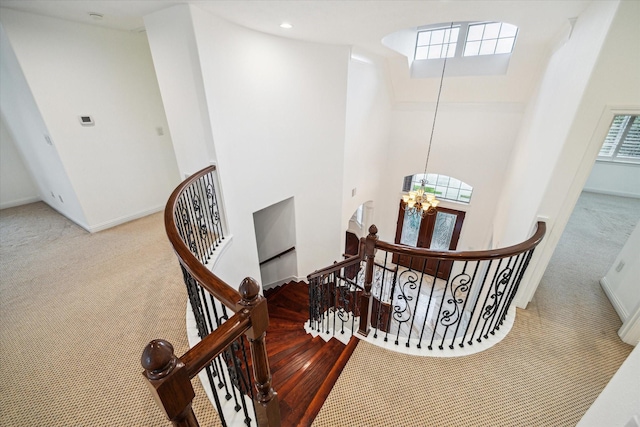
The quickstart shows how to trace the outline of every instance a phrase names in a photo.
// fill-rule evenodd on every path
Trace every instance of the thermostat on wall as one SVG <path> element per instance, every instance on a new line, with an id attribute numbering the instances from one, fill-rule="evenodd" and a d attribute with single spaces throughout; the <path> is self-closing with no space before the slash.
<path id="1" fill-rule="evenodd" d="M 95 124 L 93 118 L 90 116 L 79 116 L 79 118 L 81 125 L 86 126 L 92 126 Z"/>

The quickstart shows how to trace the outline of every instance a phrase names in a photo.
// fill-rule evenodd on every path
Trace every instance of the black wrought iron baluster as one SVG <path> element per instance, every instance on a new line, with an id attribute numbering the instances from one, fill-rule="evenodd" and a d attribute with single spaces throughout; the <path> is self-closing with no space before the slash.
<path id="1" fill-rule="evenodd" d="M 507 314 L 508 309 L 516 295 L 519 288 L 520 283 L 527 269 L 529 263 L 535 249 L 535 247 L 524 254 L 523 259 L 522 267 L 515 282 L 510 298 L 508 302 L 507 310 L 503 310 L 503 313 L 499 321 L 499 325 L 502 325 Z"/>
<path id="2" fill-rule="evenodd" d="M 199 209 L 199 202 L 195 199 L 192 186 L 188 186 L 190 187 L 185 188 L 185 193 L 189 199 L 189 203 L 187 204 L 189 211 L 189 215 L 191 219 L 191 224 L 193 239 L 196 250 L 194 254 L 198 259 L 199 261 L 204 263 L 203 256 L 203 247 L 201 241 L 195 233 L 193 229 L 198 227 L 198 216 L 197 212 Z"/>
<path id="3" fill-rule="evenodd" d="M 336 327 L 336 321 L 337 311 L 339 310 L 338 303 L 338 295 L 339 291 L 337 274 L 334 272 L 332 273 L 334 286 L 333 287 L 333 335 L 335 335 Z"/>
<path id="4" fill-rule="evenodd" d="M 232 395 L 234 402 L 234 410 L 238 412 L 242 409 L 242 405 L 240 404 L 240 400 L 245 401 L 241 394 L 239 400 L 238 396 L 239 382 L 238 378 L 237 373 L 233 365 L 234 361 L 233 353 L 229 346 L 223 351 L 225 366 L 230 379 Z"/>
<path id="5" fill-rule="evenodd" d="M 212 217 L 215 221 L 217 234 L 219 237 L 219 243 L 224 239 L 224 230 L 221 217 L 220 212 L 218 197 L 215 184 L 215 179 L 214 172 L 207 175 L 210 187 L 211 187 L 211 205 L 210 212 L 211 210 Z"/>
<path id="6" fill-rule="evenodd" d="M 511 259 L 502 258 L 501 262 L 506 260 L 506 266 L 499 273 L 495 281 L 495 291 L 493 295 L 491 295 L 491 299 L 493 299 L 493 304 L 485 306 L 483 316 L 485 320 L 481 334 L 485 327 L 488 327 L 482 336 L 487 339 L 490 332 L 490 328 L 492 321 L 495 316 L 508 283 L 509 282 L 513 272 L 511 265 Z"/>
<path id="7" fill-rule="evenodd" d="M 202 339 L 207 335 L 206 326 L 202 309 L 199 292 L 198 290 L 199 286 L 195 280 L 187 270 L 180 264 L 183 274 L 183 276 L 192 310 L 195 319 L 199 337 Z"/>
<path id="8" fill-rule="evenodd" d="M 191 253 L 197 256 L 197 248 L 195 240 L 193 233 L 191 222 L 191 215 L 188 206 L 184 193 L 182 194 L 178 200 L 179 212 L 179 218 L 178 222 L 182 231 L 181 237 L 184 243 L 188 246 Z"/>
<path id="9" fill-rule="evenodd" d="M 409 269 L 402 272 L 400 275 L 399 285 L 398 304 L 393 306 L 393 315 L 394 319 L 398 325 L 394 344 L 399 345 L 399 337 L 403 324 L 406 324 L 413 316 L 410 303 L 414 298 L 410 291 L 414 291 L 417 287 L 418 274 L 412 269 L 413 261 L 414 263 L 413 257 L 409 257 Z M 400 305 L 404 300 L 404 308 Z M 403 281 L 403 277 L 407 279 L 404 283 Z"/>
<path id="10" fill-rule="evenodd" d="M 216 227 L 214 214 L 212 210 L 212 202 L 213 204 L 212 195 L 213 187 L 211 186 L 210 181 L 211 173 L 210 173 L 203 176 L 202 179 L 203 190 L 205 197 L 206 203 L 207 221 L 209 233 L 210 250 L 210 254 L 213 254 L 219 243 L 218 238 Z"/>
<path id="11" fill-rule="evenodd" d="M 359 305 L 358 294 L 357 275 L 355 278 L 355 285 L 349 286 L 349 295 L 350 309 L 352 314 L 351 317 L 351 336 L 356 332 L 355 324 L 356 316 Z M 361 267 L 359 264 L 359 268 Z"/>
<path id="12" fill-rule="evenodd" d="M 516 267 L 512 276 L 512 283 L 507 294 L 504 299 L 504 302 L 497 317 L 496 323 L 494 326 L 494 330 L 499 330 L 503 320 L 502 320 L 510 308 L 511 302 L 515 293 L 516 288 L 516 284 L 521 274 L 525 261 L 526 257 L 526 253 L 522 253 L 517 255 Z"/>
<path id="13" fill-rule="evenodd" d="M 489 325 L 489 334 L 494 335 L 497 328 L 499 331 L 499 323 L 503 312 L 508 303 L 512 290 L 513 290 L 515 281 L 519 272 L 522 261 L 520 254 L 509 257 L 509 265 L 511 265 L 511 261 L 513 261 L 513 265 L 511 269 L 511 273 L 503 291 L 503 295 L 500 299 L 500 304 L 498 305 Z"/>
<path id="14" fill-rule="evenodd" d="M 214 402 L 218 413 L 223 427 L 227 427 L 226 420 L 222 408 L 219 397 L 216 391 L 214 384 L 215 380 L 214 381 L 214 376 L 212 372 L 212 367 L 216 367 L 213 362 L 208 365 L 205 368 L 208 380 L 211 388 L 212 394 L 214 398 Z"/>
<path id="15" fill-rule="evenodd" d="M 478 303 L 484 290 L 485 284 L 490 271 L 493 260 L 489 260 L 484 276 L 481 282 L 480 288 L 477 295 L 475 299 L 474 306 L 472 310 L 470 315 L 470 319 L 464 334 L 465 340 L 468 335 L 467 335 L 475 314 Z M 478 324 L 481 319 L 481 315 L 478 315 L 472 334 L 471 334 L 466 344 L 473 345 L 473 337 L 477 328 Z"/>
<path id="16" fill-rule="evenodd" d="M 249 416 L 246 400 L 244 396 L 248 391 L 247 387 L 248 383 L 244 377 L 240 359 L 238 357 L 238 353 L 240 350 L 240 346 L 237 339 L 230 345 L 230 352 L 232 365 L 230 367 L 230 372 L 232 371 L 235 376 L 235 380 L 234 383 L 239 392 L 239 402 L 245 417 L 244 421 L 246 425 L 250 425 L 251 420 Z M 236 411 L 239 411 L 239 407 Z"/>
<path id="17" fill-rule="evenodd" d="M 324 284 L 325 277 L 321 275 L 318 279 L 318 293 L 319 291 L 318 298 L 318 325 L 317 332 L 321 332 L 323 328 L 324 310 L 323 312 L 324 304 L 324 292 L 325 282 Z"/>
<path id="18" fill-rule="evenodd" d="M 313 318 L 314 296 L 314 279 L 310 279 L 309 281 L 308 292 L 308 296 L 309 304 L 308 311 L 309 317 L 308 315 L 309 323 L 309 328 L 313 329 Z"/>
<path id="19" fill-rule="evenodd" d="M 471 292 L 481 261 L 477 261 L 474 271 L 469 283 L 469 288 L 467 291 L 467 297 L 464 302 L 463 306 L 461 310 L 461 316 L 464 316 L 465 311 L 467 303 L 469 300 Z M 459 328 L 462 323 L 460 320 L 458 323 L 451 342 L 449 346 L 450 349 L 453 349 L 455 340 L 458 334 Z M 462 349 L 464 346 L 464 342 L 465 336 L 463 335 L 459 344 Z M 467 321 L 467 329 L 472 320 L 472 315 L 470 315 Z M 466 261 L 465 263 L 465 269 L 466 267 Z"/>
<path id="20" fill-rule="evenodd" d="M 451 292 L 451 299 L 446 302 L 450 304 L 453 304 L 452 311 L 445 311 L 441 320 L 441 324 L 445 325 L 445 329 L 442 337 L 442 341 L 439 347 L 442 351 L 445 342 L 449 327 L 455 323 L 459 326 L 463 318 L 464 311 L 460 305 L 465 304 L 468 298 L 470 289 L 471 277 L 466 272 L 468 261 L 465 261 L 462 271 L 449 281 Z M 449 348 L 452 349 L 455 338 L 455 331 Z M 454 270 L 455 260 L 451 266 L 449 274 L 451 274 Z M 466 294 L 465 298 L 459 297 L 460 293 Z"/>
<path id="21" fill-rule="evenodd" d="M 410 346 L 410 341 L 413 330 L 414 320 L 415 322 L 415 317 L 418 311 L 422 285 L 424 280 L 425 270 L 428 262 L 428 258 L 422 258 L 423 263 L 422 265 L 419 283 L 418 288 L 416 295 L 414 309 L 410 324 L 406 342 L 405 345 L 408 349 Z M 436 279 L 434 275 L 434 284 Z M 437 275 L 437 269 L 436 271 L 436 277 Z M 425 319 L 427 317 L 425 313 Z M 427 310 L 428 313 L 428 307 Z"/>
<path id="22" fill-rule="evenodd" d="M 488 291 L 486 293 L 485 299 L 482 306 L 476 326 L 480 323 L 482 319 L 485 319 L 485 315 L 487 307 L 487 303 L 492 293 L 493 287 L 497 280 L 499 274 L 501 270 L 502 259 L 500 259 L 496 268 L 493 279 L 491 280 Z M 482 332 L 486 323 L 486 319 L 480 330 L 480 333 L 476 339 L 477 343 L 482 341 Z M 475 335 L 475 328 L 471 338 Z"/>
<path id="23" fill-rule="evenodd" d="M 388 252 L 385 251 L 384 261 L 383 265 L 382 270 L 381 280 L 379 288 L 378 304 L 378 308 L 375 329 L 374 334 L 374 338 L 378 338 L 378 330 L 380 329 L 381 317 L 382 308 L 384 303 L 383 298 L 384 293 L 385 295 L 386 278 L 387 264 L 388 256 Z"/>
<path id="24" fill-rule="evenodd" d="M 418 344 L 417 343 L 417 348 L 422 348 L 421 345 L 424 333 L 425 328 L 428 321 L 429 308 L 430 308 L 433 300 L 433 296 L 435 288 L 436 288 L 437 274 L 437 269 L 436 272 L 436 276 L 434 276 L 432 281 L 431 288 L 427 305 L 425 316 L 421 330 L 421 331 Z M 434 330 L 435 332 L 435 328 L 434 326 Z"/>
<path id="25" fill-rule="evenodd" d="M 246 371 L 246 376 L 248 383 L 247 385 L 248 393 L 251 399 L 253 409 L 254 419 L 258 420 L 257 419 L 255 404 L 255 400 L 253 382 L 253 376 L 250 371 L 247 354 L 245 343 L 245 339 L 240 339 L 241 348 L 242 352 L 244 366 Z"/>
<path id="26" fill-rule="evenodd" d="M 202 182 L 204 186 L 204 191 L 207 203 L 207 218 L 209 226 L 211 242 L 212 242 L 210 249 L 212 254 L 218 246 L 220 242 L 219 233 L 217 228 L 217 224 L 219 221 L 217 218 L 217 214 L 214 209 L 215 197 L 215 187 L 212 182 L 213 176 L 213 172 L 210 172 L 202 177 Z"/>
<path id="27" fill-rule="evenodd" d="M 176 228 L 180 237 L 183 242 L 188 243 L 188 239 L 186 233 L 186 229 L 185 225 L 184 216 L 185 215 L 183 206 L 182 197 L 179 197 L 176 202 L 176 207 L 174 211 L 174 220 L 176 224 Z"/>
<path id="28" fill-rule="evenodd" d="M 389 311 L 388 316 L 386 330 L 384 340 L 386 342 L 388 341 L 388 337 L 391 326 L 391 322 L 393 317 L 396 286 L 398 281 L 398 269 L 396 265 L 396 271 L 395 269 L 393 281 L 391 287 Z"/>
<path id="29" fill-rule="evenodd" d="M 446 291 L 447 283 L 445 283 L 444 291 L 443 294 L 438 311 L 438 313 L 435 319 L 432 336 L 429 344 L 427 348 L 431 351 L 433 348 L 433 344 L 437 330 L 437 327 L 440 320 L 440 316 L 442 308 L 443 308 Z M 437 280 L 437 273 L 439 270 L 441 261 L 442 260 L 438 259 L 435 270 L 434 280 L 434 287 L 436 286 Z"/>
<path id="30" fill-rule="evenodd" d="M 198 192 L 202 201 L 202 219 L 199 225 L 200 234 L 204 241 L 207 248 L 206 254 L 209 261 L 213 253 L 213 249 L 215 249 L 215 242 L 213 241 L 210 223 L 210 217 L 208 209 L 208 197 L 204 183 L 204 175 L 197 180 L 197 186 Z"/>
<path id="31" fill-rule="evenodd" d="M 330 285 L 330 278 L 327 274 L 323 278 L 323 324 L 322 328 L 325 333 L 328 328 L 329 314 L 329 305 L 328 300 L 330 292 L 329 293 Z"/>
<path id="32" fill-rule="evenodd" d="M 208 319 L 209 328 L 207 335 L 214 329 L 211 317 L 211 311 L 209 308 L 211 305 L 217 328 L 221 325 L 222 321 L 217 314 L 216 302 L 214 298 L 199 285 L 199 289 L 202 296 L 202 310 Z M 231 398 L 230 389 L 223 367 L 222 361 L 218 360 L 218 364 L 216 365 L 214 360 L 213 366 L 217 374 L 218 379 L 218 383 L 217 385 L 219 389 L 225 388 L 225 397 L 228 401 Z M 207 294 L 209 297 L 209 301 L 212 305 L 207 304 Z M 214 386 L 212 382 L 211 385 L 212 390 L 214 390 Z"/>

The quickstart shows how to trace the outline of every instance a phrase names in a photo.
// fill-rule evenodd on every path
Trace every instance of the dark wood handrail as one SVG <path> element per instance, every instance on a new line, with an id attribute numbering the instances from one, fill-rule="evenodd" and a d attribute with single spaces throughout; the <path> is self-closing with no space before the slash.
<path id="1" fill-rule="evenodd" d="M 293 246 L 283 251 L 278 254 L 271 257 L 259 263 L 260 266 L 269 262 L 286 254 L 295 250 L 295 246 Z"/>
<path id="2" fill-rule="evenodd" d="M 344 267 L 348 267 L 360 262 L 362 258 L 360 254 L 354 255 L 340 262 L 335 263 L 330 266 L 320 270 L 317 270 L 307 276 L 307 279 L 310 280 L 321 276 L 338 270 Z"/>
<path id="3" fill-rule="evenodd" d="M 267 301 L 260 293 L 260 285 L 252 278 L 246 277 L 236 290 L 211 272 L 192 252 L 181 236 L 175 216 L 179 199 L 192 185 L 197 186 L 198 180 L 215 171 L 216 166 L 210 166 L 189 177 L 173 191 L 165 207 L 164 219 L 167 236 L 185 272 L 185 283 L 188 289 L 190 281 L 194 280 L 211 295 L 235 314 L 213 330 L 207 330 L 201 341 L 179 358 L 174 354 L 172 345 L 164 340 L 153 340 L 146 346 L 141 359 L 143 374 L 157 402 L 174 426 L 197 427 L 198 423 L 191 406 L 195 393 L 190 381 L 195 376 L 237 339 L 245 335 L 249 343 L 252 361 L 253 381 L 257 392 L 253 398 L 255 413 L 259 427 L 280 427 L 280 415 L 278 397 L 271 385 L 272 380 L 265 342 L 266 330 L 269 323 Z M 197 206 L 194 200 L 193 212 Z"/>
<path id="4" fill-rule="evenodd" d="M 377 262 L 375 262 L 374 265 L 383 269 L 394 273 L 397 272 L 397 266 L 395 266 L 392 268 L 387 267 Z M 343 258 L 348 258 L 352 255 L 343 254 Z"/>
<path id="5" fill-rule="evenodd" d="M 223 323 L 215 330 L 205 337 L 180 358 L 185 366 L 190 379 L 194 377 L 234 341 L 250 329 L 251 325 L 251 321 L 246 312 L 242 311 L 233 316 Z"/>
<path id="6" fill-rule="evenodd" d="M 172 246 L 181 263 L 187 270 L 201 285 L 205 289 L 219 300 L 226 306 L 235 312 L 239 311 L 238 303 L 241 299 L 239 292 L 215 275 L 193 255 L 189 248 L 179 235 L 174 213 L 176 206 L 176 202 L 181 193 L 201 177 L 216 170 L 215 164 L 192 175 L 180 184 L 172 193 L 166 205 L 164 216 L 165 227 L 167 235 Z"/>
<path id="7" fill-rule="evenodd" d="M 386 251 L 416 257 L 430 258 L 456 261 L 454 260 L 469 261 L 486 260 L 503 258 L 524 252 L 533 248 L 538 245 L 543 238 L 546 232 L 546 223 L 538 221 L 536 232 L 528 239 L 518 244 L 503 248 L 478 251 L 435 251 L 423 248 L 416 248 L 398 244 L 394 244 L 381 241 L 376 242 L 376 248 L 382 249 Z"/>

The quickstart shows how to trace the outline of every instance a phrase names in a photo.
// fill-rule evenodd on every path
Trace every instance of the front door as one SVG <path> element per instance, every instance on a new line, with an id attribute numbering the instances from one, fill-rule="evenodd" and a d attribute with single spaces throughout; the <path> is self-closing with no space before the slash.
<path id="1" fill-rule="evenodd" d="M 400 202 L 395 243 L 414 247 L 427 248 L 435 250 L 456 250 L 465 214 L 465 212 L 447 208 L 437 207 L 435 215 L 428 215 L 423 218 L 419 215 L 413 216 L 403 209 Z M 394 263 L 419 271 L 423 271 L 427 274 L 434 276 L 437 268 L 437 277 L 447 281 L 453 261 L 440 261 L 433 259 L 424 260 L 404 255 L 396 255 L 392 258 Z"/>

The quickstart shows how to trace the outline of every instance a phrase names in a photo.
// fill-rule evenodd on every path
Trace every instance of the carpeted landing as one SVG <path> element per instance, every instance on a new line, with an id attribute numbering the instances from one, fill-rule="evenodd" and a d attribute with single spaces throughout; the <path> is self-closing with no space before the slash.
<path id="1" fill-rule="evenodd" d="M 425 358 L 386 352 L 366 342 L 360 342 L 314 422 L 316 427 L 349 426 L 575 426 L 633 348 L 623 343 L 616 334 L 622 323 L 599 285 L 599 279 L 605 275 L 640 217 L 640 200 L 583 192 L 533 300 L 525 311 L 518 309 L 514 326 L 505 339 L 487 351 L 459 358 Z"/>
<path id="2" fill-rule="evenodd" d="M 160 213 L 97 234 L 89 234 L 52 210 L 42 202 L 0 211 L 0 426 L 86 426 L 90 427 L 137 426 L 166 426 L 170 424 L 155 403 L 141 376 L 140 356 L 145 345 L 152 339 L 162 337 L 172 342 L 178 355 L 187 350 L 185 318 L 186 295 L 179 267 L 165 236 Z M 194 404 L 204 426 L 217 425 L 217 415 L 201 392 Z M 193 380 L 194 386 L 199 388 L 200 382 Z"/>

